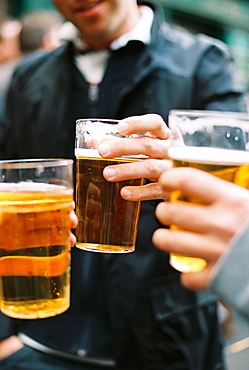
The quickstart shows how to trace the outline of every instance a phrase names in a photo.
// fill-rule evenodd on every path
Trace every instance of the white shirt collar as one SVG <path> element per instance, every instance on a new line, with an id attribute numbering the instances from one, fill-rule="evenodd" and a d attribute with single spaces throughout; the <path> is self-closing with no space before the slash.
<path id="1" fill-rule="evenodd" d="M 126 46 L 129 41 L 134 40 L 140 41 L 145 44 L 149 44 L 151 40 L 151 28 L 154 16 L 153 11 L 150 7 L 146 6 L 140 6 L 139 8 L 141 12 L 141 18 L 132 30 L 124 34 L 117 39 L 112 42 L 110 46 L 111 50 L 116 50 L 120 48 Z"/>

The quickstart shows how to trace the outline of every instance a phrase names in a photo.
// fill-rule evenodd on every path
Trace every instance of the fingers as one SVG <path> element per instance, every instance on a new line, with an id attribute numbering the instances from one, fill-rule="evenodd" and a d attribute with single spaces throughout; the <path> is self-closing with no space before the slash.
<path id="1" fill-rule="evenodd" d="M 150 159 L 146 160 L 138 161 L 136 162 L 123 164 L 119 165 L 109 166 L 104 169 L 103 174 L 107 181 L 121 181 L 129 179 L 140 178 L 148 178 L 152 181 L 153 179 L 157 180 L 162 173 L 162 172 L 171 168 L 171 161 L 165 160 L 161 160 Z"/>
<path id="2" fill-rule="evenodd" d="M 213 268 L 217 260 L 224 251 L 224 246 L 222 245 L 218 246 L 218 241 L 205 238 L 205 235 L 191 233 L 183 231 L 178 231 L 166 229 L 159 229 L 154 232 L 152 240 L 155 246 L 166 252 L 173 252 L 182 255 L 204 258 L 207 262 L 207 266 L 201 271 L 193 273 L 181 273 L 180 277 L 182 285 L 189 289 L 198 290 L 202 290 L 207 289 L 212 275 Z"/>
<path id="3" fill-rule="evenodd" d="M 171 167 L 171 161 L 165 160 L 154 160 L 151 159 L 127 164 L 109 166 L 104 169 L 103 174 L 106 180 L 112 182 L 138 178 L 148 178 L 152 181 L 157 181 L 157 180 L 161 173 Z M 121 196 L 126 200 L 135 201 L 145 200 L 160 199 L 168 199 L 168 193 L 163 191 L 161 184 L 155 183 L 141 186 L 127 187 L 122 188 L 121 192 Z"/>
<path id="4" fill-rule="evenodd" d="M 169 140 L 161 140 L 147 136 L 137 136 L 139 137 L 127 138 L 123 138 L 102 142 L 99 146 L 99 152 L 102 157 L 107 158 L 111 158 L 125 156 L 134 156 L 142 154 L 154 158 L 168 158 L 167 151 L 169 144 Z"/>
<path id="5" fill-rule="evenodd" d="M 211 208 L 198 205 L 192 205 L 191 203 L 173 202 L 163 202 L 157 205 L 155 214 L 160 223 L 167 226 L 172 225 L 176 225 L 181 228 L 186 230 L 198 232 L 207 232 L 208 230 L 212 230 L 215 225 L 213 219 L 213 213 Z M 165 187 L 161 190 L 166 193 Z"/>
<path id="6" fill-rule="evenodd" d="M 69 215 L 70 219 L 70 228 L 73 229 L 77 227 L 78 223 L 78 219 L 74 211 L 72 210 Z"/>
<path id="7" fill-rule="evenodd" d="M 119 122 L 118 126 L 120 134 L 125 135 L 129 135 L 147 132 L 152 136 L 161 139 L 166 139 L 169 137 L 170 131 L 166 124 L 163 120 L 162 117 L 156 114 L 146 114 L 148 115 L 135 116 L 127 118 Z"/>
<path id="8" fill-rule="evenodd" d="M 163 203 L 159 204 L 156 211 L 156 215 L 161 223 L 168 225 L 176 225 L 186 230 L 215 235 L 227 243 L 230 239 L 239 229 L 248 218 L 249 210 L 249 195 L 248 190 L 236 185 L 220 179 L 202 171 L 190 168 L 175 168 L 163 173 L 159 180 L 162 185 L 164 192 L 170 192 L 175 190 L 180 191 L 202 205 L 194 205 L 190 203 L 177 202 Z"/>
<path id="9" fill-rule="evenodd" d="M 167 151 L 169 145 L 169 141 L 164 139 L 169 139 L 170 131 L 166 124 L 163 120 L 161 116 L 154 114 L 150 114 L 142 116 L 136 116 L 127 118 L 119 122 L 118 126 L 120 134 L 127 136 L 137 134 L 137 136 L 135 137 L 119 139 L 102 142 L 99 146 L 99 152 L 102 157 L 107 158 L 111 158 L 128 155 L 137 155 L 142 154 L 154 158 L 168 158 Z"/>
<path id="10" fill-rule="evenodd" d="M 206 234 L 207 237 L 212 236 L 223 241 L 223 243 L 228 243 L 233 235 L 235 234 L 248 218 L 248 214 L 249 210 L 248 205 L 248 199 L 245 207 L 239 202 L 234 202 L 226 204 L 218 201 L 211 205 L 194 205 L 190 203 L 176 202 L 163 202 L 158 205 L 155 213 L 157 218 L 160 223 L 166 226 L 175 225 L 179 228 L 192 232 Z M 163 187 L 162 194 L 167 193 Z"/>
<path id="11" fill-rule="evenodd" d="M 212 273 L 214 265 L 215 264 L 208 264 L 206 268 L 203 270 L 199 272 L 193 273 L 182 273 L 180 277 L 181 283 L 182 285 L 188 289 L 197 290 L 203 290 L 208 288 L 209 284 L 210 281 L 212 277 Z"/>
<path id="12" fill-rule="evenodd" d="M 160 184 L 158 183 L 157 183 L 146 184 L 148 185 L 129 187 L 125 187 L 121 189 L 121 195 L 125 200 L 136 201 L 164 199 L 169 199 L 169 198 L 168 194 L 164 192 Z"/>
<path id="13" fill-rule="evenodd" d="M 205 259 L 208 262 L 216 261 L 224 251 L 227 245 L 225 244 L 213 235 L 209 235 L 194 233 L 187 231 L 181 231 L 166 229 L 159 229 L 154 232 L 152 240 L 156 247 L 166 252 L 171 252 L 183 255 L 201 258 Z"/>
<path id="14" fill-rule="evenodd" d="M 78 223 L 78 219 L 74 211 L 74 210 L 72 210 L 69 215 L 70 219 L 70 227 L 71 229 L 75 229 L 77 227 Z M 72 248 L 76 243 L 76 238 L 74 234 L 72 233 L 70 233 L 69 242 Z M 75 202 L 73 202 L 73 209 L 75 208 Z"/>
<path id="15" fill-rule="evenodd" d="M 69 242 L 72 248 L 76 243 L 76 238 L 74 234 L 72 233 L 71 233 L 69 238 Z"/>
<path id="16" fill-rule="evenodd" d="M 174 168 L 171 170 L 163 173 L 159 180 L 162 184 L 165 191 L 169 191 L 180 190 L 186 194 L 193 195 L 198 198 L 202 199 L 205 203 L 211 203 L 217 200 L 225 197 L 234 198 L 238 196 L 244 196 L 248 199 L 248 194 L 247 190 L 237 186 L 227 181 L 218 178 L 214 176 L 203 171 L 188 167 L 182 168 Z"/>

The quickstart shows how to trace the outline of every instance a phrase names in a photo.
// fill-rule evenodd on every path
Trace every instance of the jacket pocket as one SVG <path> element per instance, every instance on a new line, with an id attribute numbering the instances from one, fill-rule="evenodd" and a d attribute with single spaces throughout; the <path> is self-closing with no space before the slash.
<path id="1" fill-rule="evenodd" d="M 219 334 L 219 327 L 216 312 L 216 300 L 213 294 L 207 291 L 196 292 L 184 288 L 180 283 L 178 273 L 154 279 L 150 282 L 150 296 L 152 308 L 155 320 L 157 324 L 156 344 L 158 352 L 164 365 L 159 369 L 206 370 L 223 369 L 222 350 L 222 340 Z"/>

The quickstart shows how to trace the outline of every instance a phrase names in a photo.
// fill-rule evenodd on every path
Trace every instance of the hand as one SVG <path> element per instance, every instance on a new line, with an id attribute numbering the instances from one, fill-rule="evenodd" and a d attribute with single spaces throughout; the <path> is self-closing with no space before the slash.
<path id="1" fill-rule="evenodd" d="M 70 213 L 70 225 L 71 229 L 73 229 L 77 227 L 78 223 L 78 219 L 74 211 L 75 210 L 72 210 Z M 76 238 L 74 234 L 72 232 L 70 235 L 70 243 L 72 247 L 76 244 Z M 74 209 L 75 208 L 75 204 L 73 201 L 73 209 Z"/>
<path id="2" fill-rule="evenodd" d="M 16 336 L 13 335 L 1 341 L 0 342 L 0 360 L 1 360 L 7 357 L 21 349 L 24 346 L 20 339 Z"/>
<path id="3" fill-rule="evenodd" d="M 118 125 L 120 134 L 125 135 L 133 135 L 140 134 L 135 137 L 129 138 L 106 141 L 99 146 L 99 151 L 102 157 L 107 158 L 111 158 L 129 155 L 137 155 L 142 154 L 149 158 L 132 163 L 105 167 L 103 174 L 106 180 L 114 182 L 128 179 L 141 178 L 146 178 L 156 183 L 142 186 L 130 187 L 124 187 L 121 192 L 122 197 L 127 200 L 166 199 L 168 195 L 162 192 L 161 184 L 156 182 L 163 171 L 171 167 L 171 161 L 168 160 L 167 153 L 167 149 L 169 145 L 169 139 L 170 131 L 166 124 L 160 116 L 155 114 L 150 114 L 146 115 L 130 117 L 123 120 Z"/>
<path id="4" fill-rule="evenodd" d="M 158 229 L 153 236 L 153 243 L 160 249 L 164 251 L 177 253 L 190 256 L 203 258 L 207 261 L 207 265 L 205 269 L 199 272 L 181 274 L 181 278 L 182 284 L 188 288 L 195 289 L 203 289 L 207 288 L 213 273 L 213 269 L 218 259 L 226 250 L 228 244 L 231 239 L 240 229 L 249 218 L 249 194 L 248 190 L 236 185 L 220 179 L 202 171 L 190 168 L 174 168 L 163 173 L 159 181 L 164 191 L 169 192 L 176 190 L 180 190 L 199 198 L 203 205 L 198 205 L 170 202 L 163 202 L 159 204 L 156 210 L 156 216 L 163 225 L 177 225 L 185 230 L 180 231 L 165 229 Z"/>

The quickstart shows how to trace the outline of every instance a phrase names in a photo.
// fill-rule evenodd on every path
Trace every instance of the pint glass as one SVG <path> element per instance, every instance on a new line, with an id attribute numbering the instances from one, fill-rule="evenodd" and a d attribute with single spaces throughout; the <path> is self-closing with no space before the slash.
<path id="1" fill-rule="evenodd" d="M 76 160 L 76 213 L 79 221 L 76 231 L 77 242 L 76 246 L 81 249 L 96 252 L 121 253 L 133 252 L 135 248 L 140 208 L 140 202 L 133 202 L 124 200 L 120 194 L 121 188 L 125 186 L 133 186 L 142 184 L 142 178 L 118 182 L 109 182 L 104 179 L 103 174 L 103 170 L 106 166 L 111 165 L 132 162 L 137 159 L 131 157 L 110 159 L 105 159 L 100 156 L 98 150 L 98 146 L 101 141 L 113 139 L 122 137 L 117 130 L 118 121 L 114 120 L 100 119 L 77 120 L 76 127 L 76 146 L 75 150 Z"/>
<path id="2" fill-rule="evenodd" d="M 56 315 L 66 310 L 69 306 L 70 262 L 70 246 L 69 242 L 70 232 L 69 214 L 72 209 L 73 192 L 72 177 L 72 160 L 63 160 L 45 159 L 43 160 L 30 160 L 0 161 L 0 233 L 1 237 L 0 248 L 0 295 L 1 311 L 5 314 L 14 318 L 27 319 L 43 318 Z"/>
<path id="3" fill-rule="evenodd" d="M 237 113 L 206 111 L 184 111 L 172 110 L 169 116 L 169 126 L 172 131 L 171 140 L 171 144 L 168 153 L 173 162 L 173 167 L 191 167 L 206 171 L 220 178 L 234 183 L 248 189 L 249 179 L 249 115 L 245 113 Z M 173 267 L 182 272 L 195 272 L 203 269 L 206 264 L 205 260 L 188 256 L 182 256 L 170 253 L 170 262 Z M 201 205 L 200 201 L 189 194 L 184 194 L 179 191 L 174 191 L 171 196 L 171 201 L 195 203 Z M 171 229 L 177 229 L 176 225 L 171 225 Z"/>

